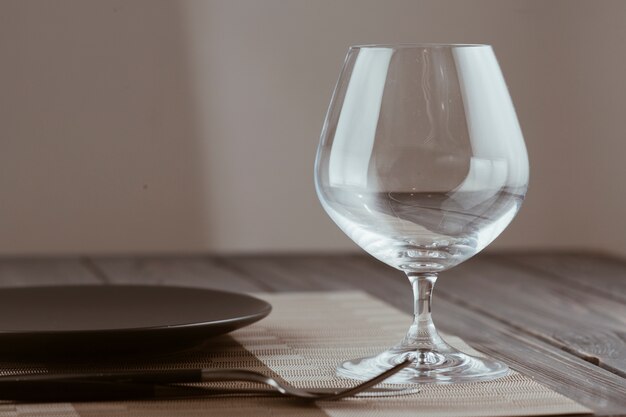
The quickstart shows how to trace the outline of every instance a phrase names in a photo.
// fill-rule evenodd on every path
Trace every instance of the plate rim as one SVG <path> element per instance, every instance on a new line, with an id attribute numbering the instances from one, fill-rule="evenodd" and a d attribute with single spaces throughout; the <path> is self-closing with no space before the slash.
<path id="1" fill-rule="evenodd" d="M 122 288 L 151 288 L 185 290 L 198 290 L 224 294 L 251 299 L 264 304 L 263 310 L 258 313 L 220 320 L 187 323 L 167 325 L 139 327 L 92 329 L 52 330 L 34 330 L 22 331 L 4 330 L 0 327 L 0 337 L 7 336 L 53 336 L 87 334 L 126 333 L 150 333 L 177 330 L 183 330 L 193 328 L 201 328 L 207 326 L 214 326 L 227 325 L 231 323 L 250 322 L 250 324 L 260 320 L 268 316 L 272 310 L 272 306 L 269 302 L 246 293 L 241 293 L 210 288 L 186 286 L 160 285 L 122 284 L 70 284 L 66 285 L 52 285 L 13 287 L 0 287 L 0 293 L 4 290 L 52 289 L 67 288 L 109 288 L 113 287 Z"/>

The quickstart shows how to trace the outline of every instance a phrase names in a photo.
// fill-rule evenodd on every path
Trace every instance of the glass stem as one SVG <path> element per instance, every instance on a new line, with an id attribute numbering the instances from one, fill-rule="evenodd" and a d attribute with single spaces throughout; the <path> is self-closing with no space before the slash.
<path id="1" fill-rule="evenodd" d="M 434 285 L 437 279 L 437 273 L 408 273 L 407 275 L 413 289 L 414 301 L 414 320 L 400 346 L 404 349 L 409 349 L 420 354 L 426 362 L 428 362 L 427 356 L 421 355 L 428 353 L 435 355 L 449 351 L 449 347 L 441 338 L 438 333 L 432 320 L 431 312 L 432 296 Z"/>

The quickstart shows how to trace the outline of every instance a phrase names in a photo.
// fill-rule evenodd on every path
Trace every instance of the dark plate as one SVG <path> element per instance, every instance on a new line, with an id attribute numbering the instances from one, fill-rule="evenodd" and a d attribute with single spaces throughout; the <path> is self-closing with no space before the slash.
<path id="1" fill-rule="evenodd" d="M 266 302 L 247 295 L 207 289 L 155 286 L 125 286 L 69 286 L 6 288 L 0 289 L 0 355 L 5 358 L 64 356 L 103 354 L 162 353 L 192 348 L 212 337 L 224 334 L 257 321 L 268 315 L 272 307 Z"/>

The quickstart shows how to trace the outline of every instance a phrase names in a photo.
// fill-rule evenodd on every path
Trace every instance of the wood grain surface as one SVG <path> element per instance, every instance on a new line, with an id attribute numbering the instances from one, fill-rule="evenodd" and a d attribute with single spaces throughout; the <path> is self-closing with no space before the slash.
<path id="1" fill-rule="evenodd" d="M 434 304 L 434 317 L 439 329 L 461 337 L 478 350 L 505 361 L 515 369 L 594 410 L 597 415 L 626 416 L 626 261 L 600 254 L 586 253 L 507 253 L 498 255 L 481 255 L 442 274 L 436 286 Z M 366 256 L 348 255 L 256 255 L 221 257 L 211 256 L 56 259 L 0 259 L 0 285 L 5 286 L 71 284 L 94 284 L 143 283 L 213 288 L 247 292 L 322 291 L 360 290 L 365 291 L 408 313 L 412 307 L 410 287 L 403 274 Z"/>

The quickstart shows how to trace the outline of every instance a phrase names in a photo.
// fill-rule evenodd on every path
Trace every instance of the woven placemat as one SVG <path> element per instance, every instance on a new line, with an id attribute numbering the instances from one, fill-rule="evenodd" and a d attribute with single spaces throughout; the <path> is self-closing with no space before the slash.
<path id="1" fill-rule="evenodd" d="M 106 370 L 154 369 L 208 367 L 253 369 L 279 377 L 299 387 L 347 387 L 352 383 L 334 376 L 334 366 L 346 359 L 375 354 L 401 338 L 409 323 L 407 315 L 361 292 L 336 293 L 292 293 L 259 295 L 274 306 L 272 314 L 261 322 L 214 340 L 196 351 L 156 357 L 131 357 L 108 362 L 100 360 L 58 365 L 39 363 L 0 363 L 0 374 L 22 374 L 47 371 L 62 372 Z M 588 409 L 521 374 L 515 372 L 497 381 L 450 385 L 424 385 L 419 393 L 400 397 L 368 399 L 363 398 L 304 405 L 280 398 L 238 397 L 185 400 L 134 401 L 65 404 L 0 404 L 0 417 L 29 416 L 172 416 L 305 416 L 510 416 L 580 414 L 591 413 Z M 452 345 L 467 352 L 476 353 L 458 338 L 445 337 Z"/>

